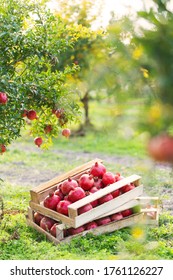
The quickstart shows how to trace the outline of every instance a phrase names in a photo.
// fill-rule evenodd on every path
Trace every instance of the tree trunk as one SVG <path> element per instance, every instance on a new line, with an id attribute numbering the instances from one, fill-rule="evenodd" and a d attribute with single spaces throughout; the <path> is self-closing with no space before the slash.
<path id="1" fill-rule="evenodd" d="M 84 114 L 85 118 L 84 121 L 84 126 L 92 125 L 91 124 L 89 117 L 89 92 L 87 91 L 84 96 L 81 100 L 84 106 Z"/>

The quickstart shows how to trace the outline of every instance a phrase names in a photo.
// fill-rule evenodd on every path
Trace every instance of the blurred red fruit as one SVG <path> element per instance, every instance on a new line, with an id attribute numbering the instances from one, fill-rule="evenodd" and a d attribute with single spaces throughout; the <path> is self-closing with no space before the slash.
<path id="1" fill-rule="evenodd" d="M 3 92 L 0 92 L 0 104 L 6 104 L 8 100 L 7 94 Z"/>
<path id="2" fill-rule="evenodd" d="M 42 145 L 43 141 L 41 137 L 36 137 L 34 140 L 35 145 L 37 145 L 39 147 Z"/>
<path id="3" fill-rule="evenodd" d="M 159 135 L 152 138 L 151 139 L 148 144 L 148 152 L 149 154 L 154 160 L 164 162 L 168 162 L 172 163 L 173 161 L 173 136 L 170 136 L 166 134 L 162 134 L 164 135 Z"/>
<path id="4" fill-rule="evenodd" d="M 28 119 L 33 120 L 38 118 L 37 115 L 36 111 L 31 109 L 31 110 L 28 111 L 26 115 Z"/>
<path id="5" fill-rule="evenodd" d="M 69 137 L 71 133 L 70 129 L 66 128 L 62 130 L 62 135 L 66 137 L 67 139 Z"/>
<path id="6" fill-rule="evenodd" d="M 0 144 L 0 153 L 2 153 L 6 152 L 6 146 L 4 144 Z"/>

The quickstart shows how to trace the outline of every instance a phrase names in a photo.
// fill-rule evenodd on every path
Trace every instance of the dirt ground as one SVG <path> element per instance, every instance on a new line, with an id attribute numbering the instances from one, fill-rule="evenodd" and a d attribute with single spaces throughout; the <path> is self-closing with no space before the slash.
<path id="1" fill-rule="evenodd" d="M 64 160 L 73 165 L 78 166 L 83 163 L 91 160 L 95 158 L 102 158 L 103 162 L 110 165 L 113 164 L 116 166 L 117 170 L 121 170 L 123 173 L 123 169 L 127 171 L 129 170 L 139 170 L 139 165 L 143 173 L 146 170 L 150 170 L 146 172 L 152 172 L 153 170 L 159 174 L 163 171 L 170 175 L 172 171 L 172 167 L 168 165 L 156 164 L 153 165 L 153 162 L 149 159 L 135 158 L 131 156 L 113 156 L 103 154 L 83 152 L 65 151 L 59 150 L 55 150 L 51 153 L 56 153 L 60 155 L 62 161 Z M 32 188 L 57 176 L 61 173 L 54 171 L 50 169 L 34 168 L 32 169 L 26 165 L 24 161 L 17 161 L 19 162 L 5 163 L 1 166 L 1 171 L 0 176 L 4 181 L 21 186 L 26 186 Z M 158 194 L 156 189 L 156 194 L 164 198 L 162 202 L 162 207 L 165 211 L 169 211 L 173 216 L 173 183 L 172 186 L 163 183 L 161 191 L 160 190 Z M 158 180 L 162 180 L 162 178 L 158 178 Z"/>

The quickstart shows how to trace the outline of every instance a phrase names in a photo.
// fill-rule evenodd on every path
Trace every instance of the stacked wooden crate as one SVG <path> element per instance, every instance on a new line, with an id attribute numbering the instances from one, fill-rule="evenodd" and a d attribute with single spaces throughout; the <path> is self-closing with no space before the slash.
<path id="1" fill-rule="evenodd" d="M 96 235 L 108 232 L 111 232 L 124 227 L 130 226 L 137 223 L 146 222 L 152 224 L 158 224 L 158 198 L 143 197 L 143 185 L 140 183 L 141 177 L 137 175 L 132 175 L 112 184 L 73 203 L 68 206 L 68 216 L 62 214 L 48 208 L 44 207 L 43 202 L 50 192 L 56 190 L 58 185 L 70 177 L 75 180 L 79 179 L 82 174 L 89 172 L 94 163 L 97 162 L 101 163 L 103 161 L 99 159 L 95 159 L 53 179 L 35 188 L 30 191 L 31 199 L 29 203 L 27 218 L 27 223 L 34 228 L 47 236 L 47 238 L 55 243 L 63 242 L 67 242 L 75 236 L 65 236 L 65 230 L 69 228 L 77 228 L 86 224 L 92 221 L 96 221 L 101 218 L 110 216 L 125 210 L 134 208 L 136 206 L 140 206 L 141 210 L 129 216 L 117 221 L 113 221 L 105 225 L 99 226 L 90 230 L 85 230 L 77 235 L 84 235 L 89 232 L 91 232 Z M 130 183 L 134 183 L 135 188 L 125 193 L 124 193 L 105 203 L 101 204 L 82 214 L 78 215 L 78 209 L 85 205 L 94 201 L 116 190 L 117 190 Z M 52 218 L 57 223 L 56 228 L 56 237 L 52 236 L 49 231 L 45 231 L 38 225 L 34 221 L 34 212 L 38 212 L 44 216 Z M 149 204 L 153 200 L 155 205 L 151 208 Z M 148 213 L 152 213 L 150 220 Z"/>

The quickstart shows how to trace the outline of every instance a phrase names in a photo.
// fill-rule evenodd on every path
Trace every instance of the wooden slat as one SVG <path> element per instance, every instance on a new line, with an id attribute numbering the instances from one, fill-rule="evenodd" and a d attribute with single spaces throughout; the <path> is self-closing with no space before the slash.
<path id="1" fill-rule="evenodd" d="M 43 215 L 47 216 L 57 221 L 61 221 L 66 224 L 70 226 L 74 227 L 75 223 L 74 225 L 75 221 L 74 220 L 68 217 L 57 212 L 47 208 L 39 204 L 35 203 L 32 201 L 30 201 L 29 204 L 32 209 L 36 211 L 37 211 Z"/>
<path id="2" fill-rule="evenodd" d="M 78 201 L 69 205 L 69 216 L 75 217 L 74 216 L 74 212 L 75 214 L 76 210 L 85 205 L 106 195 L 126 185 L 127 184 L 134 182 L 140 179 L 141 177 L 137 175 L 132 175 L 130 176 L 125 178 L 104 188 L 86 197 L 85 197 Z M 121 197 L 122 199 L 123 195 L 122 195 L 118 197 Z M 131 191 L 127 192 L 130 193 Z"/>
<path id="3" fill-rule="evenodd" d="M 61 242 L 65 243 L 69 243 L 73 238 L 81 236 L 85 236 L 87 233 L 92 232 L 93 235 L 99 235 L 105 233 L 112 232 L 119 229 L 130 226 L 142 221 L 142 214 L 135 214 L 123 219 L 118 221 L 112 222 L 106 225 L 100 226 L 96 228 L 89 230 L 87 230 L 81 233 L 74 235 L 66 237 L 65 238 L 60 240 L 57 238 L 56 238 L 49 233 L 44 230 L 32 221 L 27 217 L 27 224 L 35 229 L 42 234 L 44 234 L 48 239 L 56 244 L 58 244 Z"/>
<path id="4" fill-rule="evenodd" d="M 76 228 L 88 222 L 92 221 L 96 219 L 102 215 L 106 214 L 120 206 L 133 199 L 133 198 L 138 196 L 142 194 L 143 192 L 143 187 L 142 185 L 138 187 L 137 187 L 130 191 L 105 203 L 98 206 L 94 208 L 89 211 L 75 217 L 74 222 L 75 220 L 75 224 L 74 227 Z"/>
<path id="5" fill-rule="evenodd" d="M 64 174 L 58 176 L 38 186 L 32 189 L 35 193 L 37 193 L 41 192 L 54 185 L 74 175 L 76 175 L 82 171 L 83 171 L 89 168 L 96 162 L 102 162 L 102 160 L 97 158 L 84 164 L 75 168 L 68 172 Z"/>
<path id="6" fill-rule="evenodd" d="M 139 201 L 136 199 L 132 199 L 134 200 L 129 201 L 126 203 L 125 203 L 119 207 L 118 207 L 111 211 L 100 216 L 99 218 L 100 218 L 114 214 L 122 211 L 126 209 L 132 208 L 137 205 L 139 205 Z"/>

